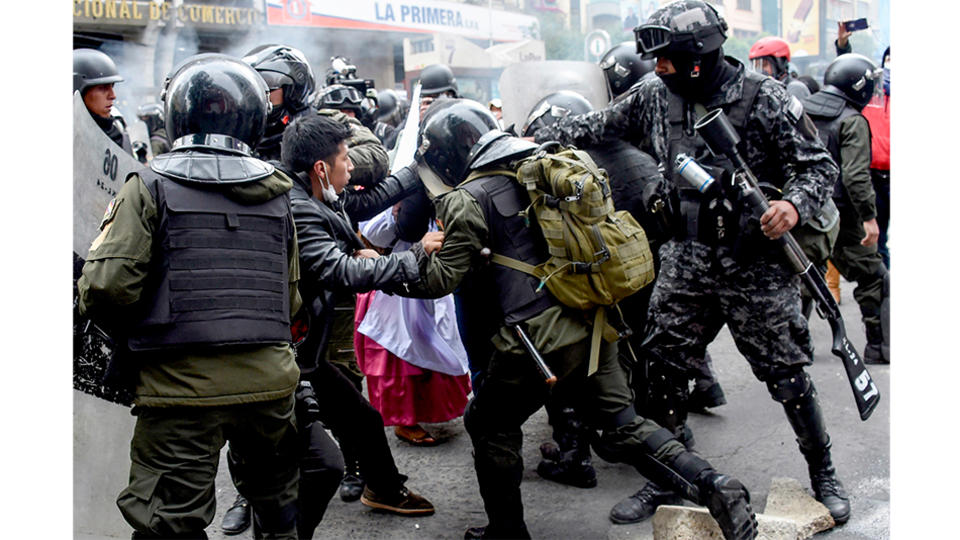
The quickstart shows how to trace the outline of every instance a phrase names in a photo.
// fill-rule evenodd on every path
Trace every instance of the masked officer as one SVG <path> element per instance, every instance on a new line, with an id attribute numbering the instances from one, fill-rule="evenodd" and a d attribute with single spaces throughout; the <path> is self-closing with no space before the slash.
<path id="1" fill-rule="evenodd" d="M 329 116 L 336 120 L 349 126 L 353 134 L 348 144 L 350 157 L 354 167 L 350 181 L 353 186 L 371 187 L 388 175 L 390 162 L 387 151 L 380 139 L 368 128 L 361 123 L 360 118 L 364 100 L 368 99 L 354 87 L 341 84 L 332 84 L 321 89 L 313 103 L 319 114 Z M 357 370 L 358 376 L 363 377 Z M 419 236 L 412 241 L 419 240 Z"/>
<path id="2" fill-rule="evenodd" d="M 839 524 L 849 519 L 850 508 L 847 494 L 835 472 L 830 455 L 831 443 L 813 383 L 803 367 L 810 365 L 812 349 L 806 320 L 801 313 L 799 282 L 772 239 L 812 219 L 829 198 L 839 170 L 803 112 L 803 105 L 779 84 L 721 53 L 728 26 L 712 6 L 698 0 L 680 0 L 657 9 L 646 23 L 635 30 L 638 46 L 645 56 L 657 58 L 657 80 L 643 82 L 630 98 L 601 111 L 563 119 L 537 132 L 536 141 L 553 140 L 583 148 L 642 133 L 638 145 L 665 166 L 665 175 L 679 193 L 681 210 L 674 237 L 660 249 L 662 264 L 650 301 L 650 324 L 643 350 L 654 385 L 646 412 L 678 435 L 685 425 L 686 373 L 691 363 L 726 324 L 757 378 L 766 383 L 772 398 L 782 404 L 807 463 L 814 493 Z M 714 159 L 693 127 L 698 117 L 715 108 L 723 108 L 741 139 L 741 152 L 756 175 L 782 192 L 782 200 L 774 200 L 759 222 L 737 204 L 737 192 L 726 179 L 723 193 L 707 197 L 692 189 L 675 172 L 677 154 L 683 153 L 714 169 L 714 177 L 729 179 L 732 166 L 726 160 Z"/>
<path id="3" fill-rule="evenodd" d="M 253 67 L 264 79 L 270 90 L 270 98 L 273 108 L 268 118 L 264 137 L 259 147 L 258 157 L 265 160 L 279 160 L 281 139 L 285 128 L 294 118 L 311 112 L 309 98 L 315 88 L 315 78 L 311 67 L 304 54 L 299 50 L 285 45 L 265 44 L 254 48 L 243 57 L 243 61 Z"/>
<path id="4" fill-rule="evenodd" d="M 847 280 L 857 282 L 853 295 L 859 304 L 866 331 L 867 344 L 864 353 L 864 363 L 889 363 L 889 328 L 882 324 L 881 306 L 888 299 L 889 273 L 878 251 L 877 244 L 880 230 L 877 221 L 876 197 L 871 176 L 871 132 L 869 123 L 861 113 L 874 96 L 882 91 L 882 72 L 867 58 L 854 53 L 840 55 L 829 65 L 824 75 L 824 86 L 803 103 L 817 127 L 821 138 L 840 167 L 840 178 L 833 192 L 833 197 L 840 212 L 840 232 L 830 260 Z"/>
<path id="5" fill-rule="evenodd" d="M 756 41 L 749 51 L 749 58 L 753 63 L 753 68 L 757 71 L 767 75 L 781 82 L 786 86 L 788 93 L 802 100 L 810 95 L 810 90 L 808 86 L 794 77 L 789 70 L 789 63 L 791 59 L 791 51 L 788 43 L 782 38 L 775 36 L 767 36 Z"/>
<path id="6" fill-rule="evenodd" d="M 300 307 L 298 252 L 289 196 L 292 181 L 252 155 L 261 137 L 269 110 L 268 89 L 260 76 L 246 64 L 220 54 L 202 54 L 181 63 L 163 90 L 168 133 L 174 139 L 172 152 L 155 157 L 150 167 L 130 176 L 108 208 L 79 280 L 80 310 L 124 337 L 127 353 L 116 360 L 139 370 L 134 410 L 138 418 L 132 440 L 130 482 L 116 500 L 122 515 L 135 530 L 133 538 L 201 538 L 216 512 L 215 483 L 221 447 L 229 440 L 228 462 L 238 489 L 256 508 L 255 537 L 297 538 L 297 468 L 292 455 L 295 449 L 294 394 L 299 374 L 291 342 L 290 317 Z"/>
<path id="7" fill-rule="evenodd" d="M 660 477 L 695 501 L 708 507 L 728 538 L 755 538 L 756 526 L 747 491 L 737 480 L 716 472 L 707 462 L 686 450 L 668 431 L 636 414 L 626 372 L 617 355 L 617 345 L 602 341 L 596 373 L 587 377 L 591 329 L 584 312 L 561 305 L 535 277 L 499 264 L 490 264 L 488 270 L 473 277 L 472 286 L 483 292 L 484 303 L 494 299 L 499 311 L 493 343 L 495 351 L 463 418 L 474 445 L 476 473 L 489 522 L 487 526 L 468 530 L 465 538 L 530 538 L 524 519 L 520 490 L 523 467 L 520 451 L 523 423 L 544 404 L 551 390 L 535 367 L 532 355 L 511 326 L 523 328 L 559 379 L 552 391 L 582 403 L 593 427 L 603 431 L 593 447 L 604 460 L 631 463 L 649 477 Z M 450 190 L 436 198 L 437 216 L 445 231 L 443 248 L 432 256 L 416 246 L 411 250 L 417 255 L 421 280 L 399 294 L 435 298 L 451 293 L 473 266 L 484 264 L 483 248 L 535 266 L 548 258 L 546 241 L 535 219 L 527 227 L 520 211 L 530 205 L 526 189 L 514 178 L 495 173 L 460 185 L 471 171 L 494 171 L 521 157 L 531 154 L 537 146 L 499 131 L 494 116 L 480 104 L 469 100 L 447 99 L 432 106 L 425 117 L 418 143 L 419 171 Z"/>
<path id="8" fill-rule="evenodd" d="M 116 96 L 113 84 L 123 81 L 114 62 L 108 55 L 93 49 L 74 49 L 73 54 L 73 69 L 74 91 L 79 91 L 86 107 L 95 121 L 108 137 L 130 154 L 134 155 L 132 144 L 122 120 L 113 115 Z"/>

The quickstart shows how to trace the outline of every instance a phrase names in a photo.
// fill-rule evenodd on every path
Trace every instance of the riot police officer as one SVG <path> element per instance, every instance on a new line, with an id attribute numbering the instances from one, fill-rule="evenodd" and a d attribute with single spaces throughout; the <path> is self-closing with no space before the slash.
<path id="1" fill-rule="evenodd" d="M 691 362 L 726 323 L 758 379 L 766 383 L 772 398 L 781 403 L 807 463 L 815 496 L 829 509 L 836 522 L 844 523 L 851 513 L 848 496 L 833 467 L 830 452 L 831 442 L 811 378 L 803 369 L 812 362 L 809 329 L 801 312 L 799 282 L 771 240 L 812 219 L 829 197 L 839 170 L 803 112 L 803 105 L 775 81 L 745 68 L 738 60 L 722 55 L 728 25 L 711 5 L 698 0 L 680 0 L 657 9 L 634 33 L 643 56 L 657 58 L 657 79 L 642 83 L 630 98 L 613 104 L 606 110 L 566 118 L 537 132 L 536 140 L 554 140 L 584 148 L 642 133 L 639 145 L 664 165 L 667 178 L 679 193 L 681 210 L 673 238 L 661 248 L 662 266 L 651 297 L 649 331 L 643 348 L 655 386 L 646 412 L 679 435 L 685 424 L 686 372 Z M 713 158 L 694 128 L 697 118 L 713 108 L 723 108 L 741 139 L 742 152 L 754 173 L 783 192 L 759 221 L 737 203 L 737 190 L 729 183 L 731 163 Z M 712 168 L 716 177 L 723 178 L 724 193 L 706 196 L 688 188 L 675 172 L 676 158 L 681 152 Z"/>
<path id="2" fill-rule="evenodd" d="M 264 79 L 270 89 L 270 98 L 273 108 L 267 120 L 266 130 L 257 155 L 263 160 L 279 160 L 281 139 L 285 127 L 295 118 L 310 111 L 309 96 L 314 92 L 315 80 L 313 71 L 304 54 L 297 49 L 285 45 L 265 44 L 254 48 L 243 57 L 243 61 L 255 69 Z"/>
<path id="3" fill-rule="evenodd" d="M 833 191 L 833 198 L 840 212 L 840 231 L 830 259 L 846 279 L 858 283 L 853 295 L 860 307 L 867 340 L 864 356 L 865 363 L 889 363 L 889 329 L 881 316 L 881 304 L 888 300 L 889 273 L 878 251 L 879 227 L 877 221 L 876 197 L 871 176 L 871 127 L 861 112 L 882 88 L 882 73 L 871 60 L 859 54 L 849 53 L 837 57 L 828 67 L 824 75 L 824 86 L 804 102 L 805 109 L 818 128 L 820 137 L 840 167 L 840 177 Z"/>
<path id="4" fill-rule="evenodd" d="M 788 93 L 802 100 L 810 95 L 810 88 L 792 75 L 788 66 L 791 59 L 791 51 L 788 43 L 782 38 L 775 36 L 767 36 L 756 41 L 750 50 L 748 55 L 753 64 L 753 68 L 757 71 L 772 77 L 781 82 L 786 86 Z"/>
<path id="5" fill-rule="evenodd" d="M 139 368 L 134 412 L 138 417 L 131 444 L 131 479 L 116 501 L 124 518 L 135 530 L 133 538 L 200 538 L 215 513 L 215 476 L 221 448 L 229 441 L 228 461 L 239 490 L 256 508 L 255 537 L 297 538 L 297 469 L 295 461 L 294 394 L 299 373 L 291 344 L 290 317 L 300 307 L 298 253 L 289 196 L 292 181 L 252 155 L 260 141 L 269 110 L 268 89 L 259 75 L 246 64 L 220 54 L 203 54 L 182 62 L 165 86 L 163 97 L 168 129 L 174 140 L 172 152 L 155 157 L 149 167 L 129 176 L 105 215 L 100 235 L 93 243 L 79 283 L 81 311 L 123 336 L 128 353 L 119 360 Z"/>
<path id="6" fill-rule="evenodd" d="M 141 106 L 137 112 L 137 117 L 144 122 L 148 129 L 151 147 L 153 157 L 170 151 L 170 143 L 167 137 L 162 105 L 155 103 L 150 103 Z"/>
<path id="7" fill-rule="evenodd" d="M 612 101 L 623 95 L 641 79 L 654 77 L 655 62 L 651 59 L 643 60 L 636 51 L 635 43 L 623 43 L 612 48 L 604 54 L 599 63 L 604 72 L 609 96 Z"/>
<path id="8" fill-rule="evenodd" d="M 455 76 L 451 68 L 444 64 L 434 64 L 424 68 L 421 72 L 419 80 L 421 87 L 421 101 L 419 105 L 419 113 L 422 120 L 427 108 L 432 102 L 439 97 L 443 97 L 460 98 L 459 89 Z"/>
<path id="9" fill-rule="evenodd" d="M 669 431 L 637 415 L 633 407 L 627 373 L 617 357 L 617 344 L 601 341 L 597 371 L 587 378 L 591 331 L 584 312 L 560 304 L 533 276 L 499 264 L 491 264 L 488 270 L 473 278 L 471 285 L 483 292 L 486 304 L 493 298 L 500 311 L 494 324 L 500 327 L 493 337 L 494 352 L 463 417 L 474 446 L 476 473 L 489 524 L 468 530 L 465 538 L 530 538 L 523 515 L 520 488 L 523 471 L 520 450 L 522 424 L 544 404 L 551 390 L 535 367 L 532 353 L 512 327 L 522 328 L 559 379 L 552 391 L 580 402 L 591 417 L 591 426 L 603 431 L 593 444 L 599 456 L 610 461 L 631 463 L 649 477 L 656 477 L 700 504 L 706 505 L 719 523 L 727 539 L 756 537 L 756 523 L 746 489 L 736 480 L 716 472 L 710 464 L 686 450 Z M 499 131 L 496 119 L 479 102 L 448 98 L 429 108 L 418 139 L 420 174 L 431 176 L 448 191 L 435 199 L 438 219 L 445 224 L 445 241 L 440 251 L 430 256 L 415 247 L 421 279 L 399 294 L 435 298 L 451 293 L 475 264 L 484 260 L 483 247 L 533 266 L 548 259 L 547 244 L 535 219 L 527 226 L 519 212 L 530 204 L 526 189 L 514 178 L 495 172 L 512 161 L 535 152 L 537 146 Z M 473 170 L 489 173 L 460 185 Z"/>
<path id="10" fill-rule="evenodd" d="M 352 185 L 358 186 L 371 187 L 386 177 L 389 170 L 389 160 L 386 149 L 380 139 L 369 129 L 361 123 L 360 118 L 365 97 L 355 87 L 341 84 L 331 84 L 320 90 L 314 100 L 314 106 L 319 114 L 329 116 L 336 120 L 349 126 L 353 133 L 348 145 L 350 157 L 355 167 L 350 180 Z"/>
<path id="11" fill-rule="evenodd" d="M 113 105 L 116 98 L 114 84 L 123 81 L 113 60 L 103 52 L 92 49 L 75 49 L 73 53 L 73 82 L 74 92 L 80 92 L 82 99 L 91 116 L 108 137 L 130 154 L 135 156 L 130 138 L 121 119 L 115 118 Z"/>

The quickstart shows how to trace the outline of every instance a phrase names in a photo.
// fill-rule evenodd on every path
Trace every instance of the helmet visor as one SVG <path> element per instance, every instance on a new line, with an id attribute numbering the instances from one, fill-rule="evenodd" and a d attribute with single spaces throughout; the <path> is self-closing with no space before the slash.
<path id="1" fill-rule="evenodd" d="M 637 53 L 647 56 L 645 59 L 655 56 L 657 51 L 661 51 L 670 45 L 672 30 L 664 26 L 654 25 L 645 25 L 634 28 L 634 32 L 637 45 Z"/>
<path id="2" fill-rule="evenodd" d="M 263 70 L 265 71 L 257 71 L 262 77 L 271 91 L 278 89 L 285 85 L 292 85 L 294 82 L 292 78 L 284 74 L 277 72 Z"/>
<path id="3" fill-rule="evenodd" d="M 883 87 L 884 81 L 884 71 L 881 67 L 872 72 L 870 75 L 873 81 L 873 95 L 867 106 L 871 107 L 884 108 L 885 106 L 886 94 Z"/>

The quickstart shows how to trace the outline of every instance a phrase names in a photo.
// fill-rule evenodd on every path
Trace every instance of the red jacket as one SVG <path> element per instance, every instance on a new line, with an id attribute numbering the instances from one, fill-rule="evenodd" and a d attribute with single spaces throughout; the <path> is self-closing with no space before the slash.
<path id="1" fill-rule="evenodd" d="M 862 109 L 862 113 L 870 125 L 872 140 L 872 157 L 871 168 L 890 171 L 890 96 L 886 95 L 884 107 L 877 107 L 873 101 Z"/>

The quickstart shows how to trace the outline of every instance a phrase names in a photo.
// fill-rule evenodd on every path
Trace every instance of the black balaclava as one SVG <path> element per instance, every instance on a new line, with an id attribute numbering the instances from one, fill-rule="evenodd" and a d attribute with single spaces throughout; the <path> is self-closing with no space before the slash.
<path id="1" fill-rule="evenodd" d="M 725 82 L 736 74 L 736 68 L 723 60 L 723 49 L 719 48 L 714 51 L 700 55 L 691 53 L 679 52 L 672 52 L 665 55 L 672 63 L 677 72 L 670 75 L 658 75 L 663 81 L 667 88 L 687 100 L 706 103 L 720 87 Z M 698 72 L 699 76 L 694 77 L 690 75 Z"/>

